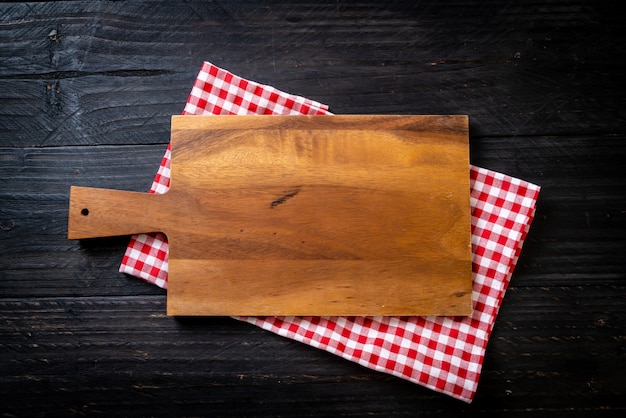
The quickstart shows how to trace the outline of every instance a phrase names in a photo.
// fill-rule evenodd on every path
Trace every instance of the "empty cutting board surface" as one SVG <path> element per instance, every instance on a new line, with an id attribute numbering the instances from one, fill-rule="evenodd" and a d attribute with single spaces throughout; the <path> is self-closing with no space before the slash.
<path id="1" fill-rule="evenodd" d="M 471 314 L 471 272 L 468 125 L 466 116 L 173 116 L 172 121 L 171 189 L 162 195 L 73 186 L 70 197 L 68 238 L 75 239 L 162 231 L 169 241 L 168 315 L 450 315 Z"/>

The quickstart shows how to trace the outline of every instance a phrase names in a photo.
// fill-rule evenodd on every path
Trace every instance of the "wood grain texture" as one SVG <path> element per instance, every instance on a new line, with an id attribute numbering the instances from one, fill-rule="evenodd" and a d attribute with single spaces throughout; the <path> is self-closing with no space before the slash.
<path id="1" fill-rule="evenodd" d="M 568 135 L 581 129 L 590 134 L 607 134 L 615 120 L 625 120 L 626 101 L 619 57 L 612 50 L 612 39 L 619 39 L 621 29 L 608 1 L 590 8 L 580 1 L 553 0 L 548 3 L 527 0 L 513 8 L 496 1 L 425 3 L 318 2 L 286 3 L 273 1 L 213 3 L 193 0 L 179 6 L 168 1 L 138 2 L 50 2 L 2 4 L 3 35 L 1 42 L 0 90 L 5 106 L 0 107 L 3 126 L 0 139 L 5 146 L 41 146 L 166 143 L 169 138 L 169 116 L 180 113 L 201 63 L 205 59 L 247 78 L 272 85 L 329 104 L 335 114 L 470 114 L 473 134 L 480 136 Z M 478 27 L 491 27 L 487 34 L 477 31 Z M 141 19 L 141 30 L 136 30 L 136 20 Z M 58 36 L 47 36 L 54 30 Z"/>
<path id="2" fill-rule="evenodd" d="M 0 412 L 7 416 L 89 416 L 338 417 L 371 416 L 490 417 L 622 417 L 626 408 L 626 256 L 626 124 L 625 34 L 620 2 L 567 0 L 395 2 L 277 1 L 127 1 L 3 2 L 0 9 Z M 202 60 L 208 60 L 239 75 L 329 104 L 335 114 L 469 114 L 471 163 L 541 184 L 538 210 L 489 343 L 476 399 L 469 405 L 231 319 L 165 317 L 166 291 L 117 273 L 126 238 L 67 241 L 68 192 L 71 185 L 147 192 L 170 137 L 170 116 L 181 111 Z"/>
<path id="3" fill-rule="evenodd" d="M 468 315 L 471 311 L 471 273 L 468 124 L 465 116 L 241 116 L 178 116 L 172 118 L 171 190 L 162 195 L 73 187 L 70 196 L 68 238 L 73 239 L 159 231 L 167 235 L 169 243 L 168 313 L 172 315 Z"/>

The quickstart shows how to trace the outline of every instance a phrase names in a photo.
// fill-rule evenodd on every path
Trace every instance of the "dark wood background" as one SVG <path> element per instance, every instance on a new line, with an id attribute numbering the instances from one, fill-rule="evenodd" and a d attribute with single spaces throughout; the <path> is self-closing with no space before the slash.
<path id="1" fill-rule="evenodd" d="M 626 407 L 626 168 L 625 24 L 617 1 L 455 1 L 419 2 L 68 1 L 0 4 L 0 412 L 5 416 L 473 416 L 623 416 Z M 176 319 L 165 316 L 165 291 L 117 272 L 127 238 L 75 242 L 66 240 L 68 192 L 70 184 L 147 191 L 168 143 L 170 115 L 180 113 L 202 61 L 208 60 L 239 75 L 329 104 L 336 114 L 469 114 L 472 163 L 534 182 L 543 186 L 538 211 L 488 347 L 476 400 L 470 405 L 228 318 Z"/>

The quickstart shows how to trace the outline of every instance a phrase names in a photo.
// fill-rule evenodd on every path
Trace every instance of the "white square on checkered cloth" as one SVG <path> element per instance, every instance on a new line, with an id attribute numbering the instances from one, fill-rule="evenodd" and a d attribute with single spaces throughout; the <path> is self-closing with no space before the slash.
<path id="1" fill-rule="evenodd" d="M 474 313 L 468 317 L 255 317 L 238 318 L 280 335 L 327 351 L 372 369 L 400 377 L 470 403 L 476 392 L 487 343 L 506 289 L 534 215 L 539 186 L 479 167 L 470 167 L 471 191 L 470 198 L 472 213 L 473 293 Z M 330 114 L 325 105 L 297 96 L 289 95 L 274 88 L 243 79 L 213 65 L 205 62 L 196 80 L 183 114 Z M 167 241 L 163 234 L 133 236 L 119 270 L 163 287 L 167 288 Z M 152 193 L 164 193 L 169 187 L 169 147 L 151 189 Z"/>

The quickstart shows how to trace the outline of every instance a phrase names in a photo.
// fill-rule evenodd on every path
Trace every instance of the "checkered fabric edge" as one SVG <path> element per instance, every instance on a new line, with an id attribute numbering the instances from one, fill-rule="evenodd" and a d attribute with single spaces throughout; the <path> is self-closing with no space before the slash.
<path id="1" fill-rule="evenodd" d="M 524 240 L 533 218 L 539 187 L 515 178 L 476 167 L 471 167 L 471 186 L 474 314 L 469 317 L 324 317 L 238 318 L 278 334 L 330 352 L 378 371 L 389 373 L 470 403 L 476 391 L 486 345 Z M 182 114 L 331 114 L 325 105 L 238 77 L 209 63 L 204 62 Z M 163 234 L 140 234 L 132 237 L 121 264 L 120 271 L 140 278 L 163 288 L 167 288 L 167 240 Z M 151 188 L 151 193 L 164 193 L 169 187 L 170 151 L 168 147 Z"/>

